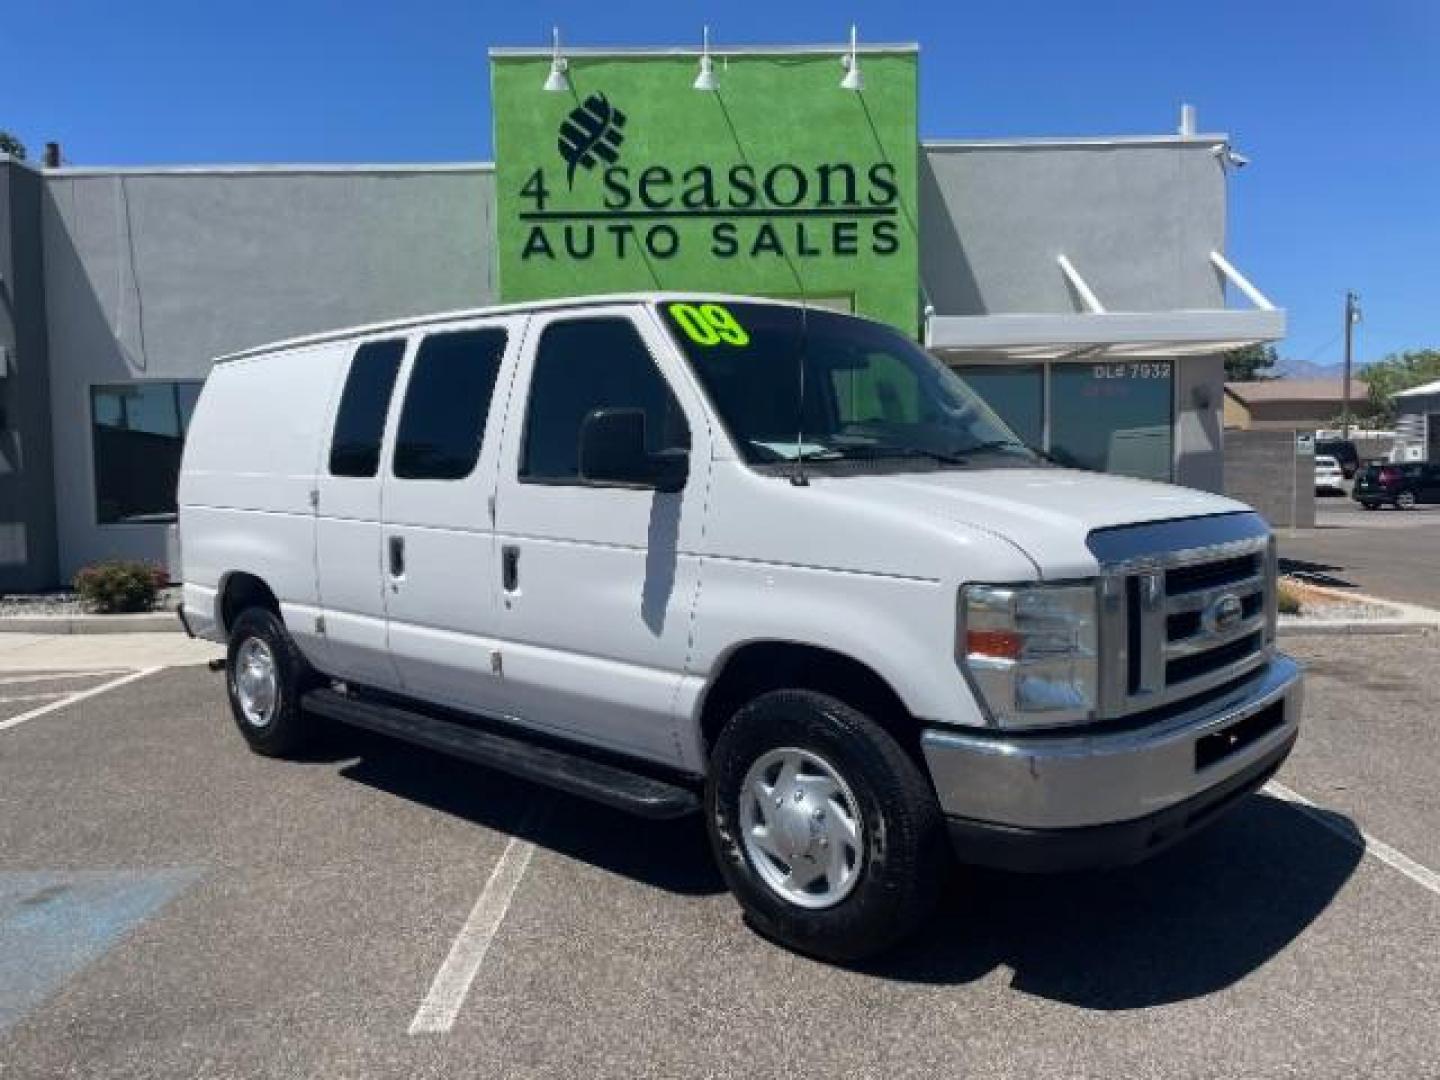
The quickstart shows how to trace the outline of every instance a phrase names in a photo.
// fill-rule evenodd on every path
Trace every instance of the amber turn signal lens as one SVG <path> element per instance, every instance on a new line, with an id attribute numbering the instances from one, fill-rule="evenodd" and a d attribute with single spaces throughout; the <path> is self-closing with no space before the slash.
<path id="1" fill-rule="evenodd" d="M 966 635 L 967 654 L 971 656 L 982 656 L 996 659 L 1017 660 L 1022 655 L 1023 641 L 1021 635 L 1013 631 L 983 630 L 969 630 Z"/>

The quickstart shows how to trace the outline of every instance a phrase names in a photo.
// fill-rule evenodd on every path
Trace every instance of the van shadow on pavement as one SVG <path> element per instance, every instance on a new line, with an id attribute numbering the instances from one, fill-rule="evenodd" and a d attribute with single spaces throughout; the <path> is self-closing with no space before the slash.
<path id="1" fill-rule="evenodd" d="M 531 841 L 536 845 L 640 883 L 683 895 L 714 895 L 726 889 L 712 861 L 702 821 L 698 815 L 671 821 L 649 821 L 498 772 L 368 732 L 337 731 L 326 738 L 326 744 L 344 742 L 346 760 L 359 756 L 340 770 L 342 776 L 502 833 Z"/>
<path id="2" fill-rule="evenodd" d="M 900 981 L 955 985 L 982 978 L 1001 965 L 1013 969 L 1012 987 L 1028 994 L 1095 1010 L 1125 1010 L 1176 1002 L 1222 990 L 1267 963 L 1306 930 L 1353 873 L 1363 853 L 1286 802 L 1262 794 L 1248 798 L 1200 834 L 1143 865 L 1104 872 L 1058 875 L 1018 875 L 961 866 L 931 924 L 907 945 L 855 969 L 860 973 Z M 366 733 L 342 734 L 349 752 L 340 775 L 509 835 L 634 881 L 681 895 L 714 895 L 724 891 L 699 816 L 666 822 L 645 821 L 486 769 Z"/>
<path id="3" fill-rule="evenodd" d="M 866 969 L 874 975 L 911 981 L 947 983 L 977 978 L 1001 964 L 1013 969 L 1012 987 L 1025 993 L 1089 1009 L 1122 1010 L 1172 1003 L 1220 991 L 1262 966 L 1295 940 L 1330 903 L 1364 856 L 1360 847 L 1341 839 L 1288 803 L 1260 793 L 1245 800 L 1207 830 L 1145 864 L 1104 872 L 1047 876 L 1010 875 L 971 869 L 961 870 L 947 911 L 935 921 L 929 934 Z M 1333 815 L 1351 831 L 1349 819 Z"/>
<path id="4" fill-rule="evenodd" d="M 1291 558 L 1280 556 L 1279 561 L 1279 572 L 1283 575 L 1293 576 L 1318 585 L 1335 588 L 1352 589 L 1356 587 L 1354 582 L 1335 575 L 1334 571 L 1344 571 L 1343 566 Z"/>

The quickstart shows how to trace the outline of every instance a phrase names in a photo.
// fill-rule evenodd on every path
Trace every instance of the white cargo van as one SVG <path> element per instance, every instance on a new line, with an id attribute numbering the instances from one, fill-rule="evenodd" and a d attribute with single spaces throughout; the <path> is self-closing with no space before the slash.
<path id="1" fill-rule="evenodd" d="M 703 810 L 721 872 L 757 928 L 799 950 L 844 960 L 879 950 L 919 925 L 952 847 L 961 861 L 1034 871 L 1136 861 L 1181 838 L 1266 781 L 1292 748 L 1302 709 L 1298 667 L 1275 650 L 1275 550 L 1265 523 L 1244 505 L 1194 490 L 1055 468 L 1021 444 L 963 381 L 894 329 L 855 317 L 751 298 L 667 294 L 582 299 L 450 314 L 310 337 L 221 359 L 204 387 L 188 433 L 179 492 L 186 628 L 228 646 L 227 683 L 238 730 L 262 754 L 294 751 L 319 715 L 393 735 L 654 818 Z"/>

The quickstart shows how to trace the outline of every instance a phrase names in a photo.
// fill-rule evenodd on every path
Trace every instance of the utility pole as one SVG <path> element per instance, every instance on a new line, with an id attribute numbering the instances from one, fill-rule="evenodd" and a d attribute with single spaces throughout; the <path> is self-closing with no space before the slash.
<path id="1" fill-rule="evenodd" d="M 1342 440 L 1349 440 L 1351 421 L 1351 381 L 1353 346 L 1353 327 L 1360 319 L 1359 297 L 1354 291 L 1347 291 L 1345 301 L 1344 328 L 1344 354 L 1342 398 Z"/>

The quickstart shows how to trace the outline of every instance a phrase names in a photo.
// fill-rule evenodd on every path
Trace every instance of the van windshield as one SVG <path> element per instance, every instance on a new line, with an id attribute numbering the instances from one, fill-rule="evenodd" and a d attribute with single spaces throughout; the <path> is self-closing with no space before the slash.
<path id="1" fill-rule="evenodd" d="M 734 441 L 750 465 L 766 465 L 803 458 L 808 463 L 850 462 L 915 463 L 924 468 L 1034 464 L 1038 459 L 959 376 L 899 332 L 881 324 L 828 311 L 760 303 L 695 301 L 662 302 L 661 313 Z"/>

